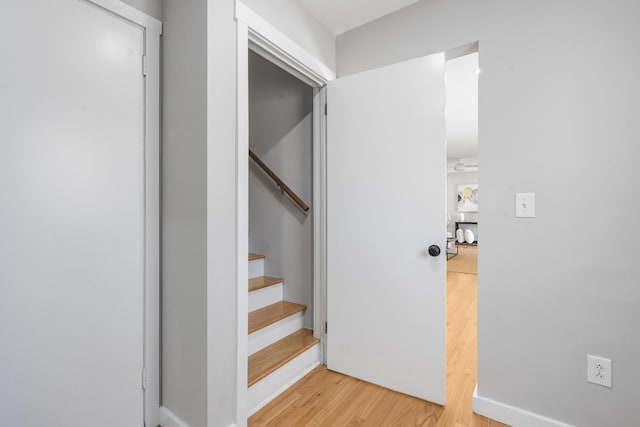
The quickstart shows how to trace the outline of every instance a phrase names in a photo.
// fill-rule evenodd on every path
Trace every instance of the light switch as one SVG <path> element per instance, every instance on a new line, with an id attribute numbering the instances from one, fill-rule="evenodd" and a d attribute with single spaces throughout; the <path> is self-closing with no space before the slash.
<path id="1" fill-rule="evenodd" d="M 535 206 L 534 204 L 535 200 L 534 193 L 515 193 L 515 217 L 528 217 L 532 218 L 535 217 Z"/>

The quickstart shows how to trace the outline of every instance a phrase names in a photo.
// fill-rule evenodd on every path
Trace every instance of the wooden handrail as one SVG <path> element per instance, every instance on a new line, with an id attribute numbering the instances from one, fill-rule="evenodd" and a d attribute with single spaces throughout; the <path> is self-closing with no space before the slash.
<path id="1" fill-rule="evenodd" d="M 267 166 L 249 149 L 249 155 L 264 171 L 276 184 L 285 193 L 305 212 L 309 211 L 309 206 L 302 201 L 272 170 Z"/>

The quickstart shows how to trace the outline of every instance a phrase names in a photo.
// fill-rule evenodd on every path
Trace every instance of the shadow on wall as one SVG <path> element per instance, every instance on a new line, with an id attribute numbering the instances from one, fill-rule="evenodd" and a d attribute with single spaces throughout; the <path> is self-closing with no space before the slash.
<path id="1" fill-rule="evenodd" d="M 250 127 L 249 131 L 251 148 L 260 158 L 280 142 L 308 116 L 312 113 L 313 90 L 306 84 L 282 70 L 256 53 L 249 51 L 249 95 L 251 100 L 249 109 L 250 121 Z"/>

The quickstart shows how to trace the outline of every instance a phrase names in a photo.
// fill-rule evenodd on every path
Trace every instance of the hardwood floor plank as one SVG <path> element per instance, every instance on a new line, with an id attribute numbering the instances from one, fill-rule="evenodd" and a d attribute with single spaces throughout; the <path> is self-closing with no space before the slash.
<path id="1" fill-rule="evenodd" d="M 447 261 L 447 265 L 448 271 L 463 273 L 476 274 L 477 276 L 477 254 L 478 246 L 458 245 L 458 254 Z"/>

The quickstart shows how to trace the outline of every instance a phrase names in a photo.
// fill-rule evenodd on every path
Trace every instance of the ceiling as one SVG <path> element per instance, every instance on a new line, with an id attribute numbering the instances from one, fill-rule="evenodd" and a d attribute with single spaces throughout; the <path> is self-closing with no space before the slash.
<path id="1" fill-rule="evenodd" d="M 365 24 L 397 10 L 419 1 L 420 0 L 307 0 L 297 0 L 328 29 L 329 29 L 336 35 Z"/>

